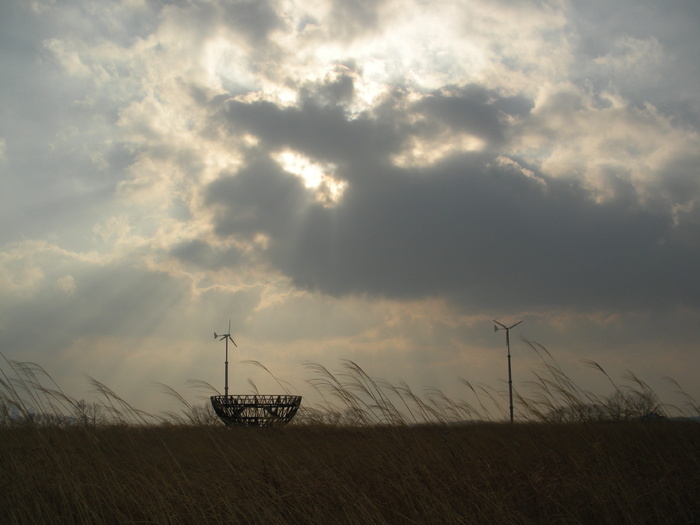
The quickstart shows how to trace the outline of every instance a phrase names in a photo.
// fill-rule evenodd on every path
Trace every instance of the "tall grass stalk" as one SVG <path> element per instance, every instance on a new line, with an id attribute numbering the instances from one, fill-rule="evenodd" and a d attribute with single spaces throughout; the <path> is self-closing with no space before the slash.
<path id="1" fill-rule="evenodd" d="M 198 405 L 167 385 L 157 384 L 156 389 L 177 402 L 181 409 L 154 417 L 136 408 L 98 380 L 88 379 L 98 400 L 91 402 L 72 399 L 39 365 L 3 359 L 0 377 L 0 515 L 7 524 L 216 523 L 274 524 L 297 523 L 445 524 L 604 523 L 700 523 L 700 424 L 639 418 L 651 409 L 660 416 L 671 414 L 671 408 L 661 403 L 649 384 L 630 371 L 618 385 L 597 362 L 594 367 L 614 385 L 612 394 L 600 397 L 576 385 L 542 345 L 531 345 L 540 358 L 542 367 L 516 390 L 519 424 L 505 424 L 507 392 L 461 379 L 467 399 L 454 399 L 435 387 L 418 393 L 403 381 L 395 384 L 371 376 L 354 361 L 344 361 L 338 373 L 314 362 L 306 365 L 312 376 L 307 382 L 321 401 L 302 408 L 292 424 L 282 428 L 257 429 L 224 427 L 205 405 Z M 698 416 L 698 403 L 673 380 L 669 380 L 681 393 L 686 416 Z M 188 384 L 208 394 L 217 393 L 209 383 L 194 380 Z"/>

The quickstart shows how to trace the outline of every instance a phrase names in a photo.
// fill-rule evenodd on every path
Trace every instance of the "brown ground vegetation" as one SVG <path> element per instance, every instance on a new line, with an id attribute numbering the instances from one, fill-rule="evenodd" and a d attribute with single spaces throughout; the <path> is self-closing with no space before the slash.
<path id="1" fill-rule="evenodd" d="M 675 524 L 700 522 L 700 424 L 661 421 L 560 424 L 534 423 L 484 423 L 456 426 L 335 427 L 331 426 L 293 426 L 263 429 L 210 426 L 115 426 L 66 428 L 28 425 L 0 429 L 0 509 L 4 523 L 237 523 L 256 524 L 295 523 L 450 523 L 501 524 L 546 523 Z"/>

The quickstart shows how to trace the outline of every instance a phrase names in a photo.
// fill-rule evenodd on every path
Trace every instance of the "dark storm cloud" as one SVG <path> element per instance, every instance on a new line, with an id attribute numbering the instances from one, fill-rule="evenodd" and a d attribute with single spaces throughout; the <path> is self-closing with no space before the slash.
<path id="1" fill-rule="evenodd" d="M 269 33 L 280 26 L 280 22 L 276 13 L 268 1 L 263 1 L 259 0 L 255 1 L 239 0 L 224 4 L 223 9 L 224 13 L 223 20 L 228 27 L 246 36 L 252 45 L 258 45 L 265 42 Z"/>
<path id="2" fill-rule="evenodd" d="M 273 149 L 289 146 L 316 158 L 346 164 L 361 162 L 365 159 L 382 158 L 398 150 L 401 143 L 394 128 L 395 122 L 383 122 L 367 117 L 348 120 L 343 108 L 339 106 L 326 107 L 317 105 L 314 101 L 308 100 L 299 108 L 282 109 L 270 102 L 262 102 L 250 104 L 234 101 L 228 102 L 223 115 L 234 131 L 248 131 L 263 140 L 266 148 Z"/>
<path id="3" fill-rule="evenodd" d="M 339 209 L 310 214 L 297 242 L 301 249 L 273 252 L 277 264 L 301 284 L 335 294 L 359 292 L 397 297 L 449 296 L 478 308 L 497 308 L 505 303 L 515 307 L 546 308 L 568 306 L 583 308 L 632 308 L 644 305 L 696 302 L 698 289 L 693 268 L 698 256 L 686 260 L 679 247 L 659 247 L 659 242 L 669 233 L 669 219 L 618 203 L 598 205 L 587 199 L 585 192 L 553 180 L 545 192 L 539 184 L 510 169 L 488 165 L 483 158 L 463 156 L 426 173 L 376 174 L 374 185 L 350 193 Z M 275 239 L 275 245 L 292 246 L 289 230 L 285 239 Z"/>
<path id="4" fill-rule="evenodd" d="M 526 114 L 531 107 L 531 103 L 521 97 L 500 97 L 495 92 L 473 85 L 461 88 L 446 88 L 408 105 L 408 112 L 404 113 L 406 93 L 398 89 L 386 97 L 371 113 L 365 113 L 352 119 L 348 118 L 342 103 L 352 101 L 353 87 L 349 76 L 341 76 L 338 80 L 320 85 L 315 89 L 306 89 L 300 107 L 280 108 L 272 102 L 248 103 L 232 100 L 227 103 L 221 115 L 232 131 L 244 130 L 253 134 L 263 141 L 266 148 L 272 149 L 289 146 L 315 158 L 357 167 L 386 163 L 388 156 L 398 153 L 410 137 L 450 129 L 455 132 L 467 132 L 494 144 L 502 140 L 505 132 L 502 120 L 505 115 L 515 116 Z M 349 179 L 364 177 L 363 173 L 355 169 L 344 174 Z M 422 117 L 419 123 L 409 123 L 409 116 Z"/>
<path id="5" fill-rule="evenodd" d="M 695 200 L 700 193 L 700 176 L 698 176 L 698 171 L 700 167 L 700 152 L 693 152 L 684 156 L 677 156 L 671 159 L 659 168 L 660 177 L 659 191 L 673 203 L 688 204 Z"/>
<path id="6" fill-rule="evenodd" d="M 181 243 L 173 247 L 170 251 L 170 255 L 185 263 L 191 264 L 200 269 L 213 270 L 218 270 L 225 267 L 235 267 L 242 258 L 240 251 L 234 248 L 223 250 L 213 247 L 201 240 L 189 240 Z"/>
<path id="7" fill-rule="evenodd" d="M 357 293 L 398 298 L 447 296 L 477 310 L 508 306 L 513 308 L 650 309 L 682 304 L 700 307 L 700 283 L 695 270 L 700 260 L 696 244 L 680 238 L 669 212 L 660 207 L 642 206 L 631 183 L 617 177 L 615 197 L 601 203 L 594 201 L 588 191 L 572 180 L 547 179 L 489 152 L 455 154 L 428 168 L 399 168 L 391 165 L 388 156 L 397 152 L 416 130 L 402 120 L 388 121 L 389 110 L 379 118 L 347 119 L 339 107 L 320 107 L 309 104 L 283 110 L 269 103 L 246 104 L 232 101 L 224 112 L 232 128 L 253 133 L 261 140 L 255 159 L 234 176 L 221 179 L 210 187 L 209 202 L 217 205 L 216 231 L 221 236 L 264 233 L 270 237 L 269 260 L 301 287 L 340 296 Z M 498 111 L 499 101 L 471 88 L 449 98 L 431 97 L 413 105 L 412 111 L 448 127 L 478 132 L 493 146 L 508 135 Z M 342 166 L 334 176 L 347 180 L 349 185 L 340 203 L 330 208 L 315 202 L 298 178 L 284 172 L 264 154 L 284 146 Z M 521 100 L 515 105 L 522 115 L 528 104 Z M 514 107 L 513 100 L 502 102 L 501 107 Z"/>
<path id="8" fill-rule="evenodd" d="M 348 75 L 342 75 L 337 79 L 319 86 L 315 85 L 310 89 L 303 90 L 302 94 L 302 98 L 311 99 L 322 105 L 341 105 L 352 101 L 354 94 L 354 83 L 352 77 Z"/>
<path id="9" fill-rule="evenodd" d="M 215 205 L 217 210 L 216 233 L 223 235 L 236 234 L 251 238 L 258 233 L 266 233 L 277 239 L 285 236 L 290 225 L 297 222 L 310 200 L 299 179 L 285 174 L 275 162 L 267 158 L 251 159 L 247 167 L 239 171 L 236 176 L 219 179 L 208 188 L 208 203 Z"/>
<path id="10" fill-rule="evenodd" d="M 526 115 L 533 106 L 532 102 L 522 97 L 500 97 L 486 89 L 475 85 L 471 85 L 464 87 L 447 87 L 431 95 L 422 99 L 414 105 L 413 110 L 447 125 L 455 131 L 463 131 L 485 139 L 490 143 L 497 143 L 503 140 L 504 127 L 502 121 L 503 115 L 518 116 Z"/>

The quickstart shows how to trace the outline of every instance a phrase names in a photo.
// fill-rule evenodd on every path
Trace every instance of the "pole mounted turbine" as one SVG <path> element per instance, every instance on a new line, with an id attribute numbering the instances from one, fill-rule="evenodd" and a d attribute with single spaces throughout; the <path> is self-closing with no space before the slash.
<path id="1" fill-rule="evenodd" d="M 514 421 L 513 396 L 512 383 L 511 360 L 509 330 L 522 323 L 522 320 L 510 326 L 507 326 L 495 320 L 494 321 L 494 332 L 501 330 L 505 330 L 506 334 L 507 353 L 508 367 L 508 375 L 510 411 L 510 420 L 512 424 Z"/>
<path id="2" fill-rule="evenodd" d="M 225 347 L 226 351 L 225 358 L 225 396 L 228 396 L 228 345 L 229 339 L 236 348 L 237 346 L 230 333 L 231 320 L 229 320 L 228 332 L 225 334 L 218 334 L 214 331 L 214 339 L 225 340 Z"/>

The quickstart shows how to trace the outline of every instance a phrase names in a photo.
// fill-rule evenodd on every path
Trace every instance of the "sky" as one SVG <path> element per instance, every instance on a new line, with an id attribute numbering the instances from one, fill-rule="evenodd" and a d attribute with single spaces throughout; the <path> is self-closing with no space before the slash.
<path id="1" fill-rule="evenodd" d="M 337 371 L 348 358 L 374 377 L 409 383 L 416 392 L 432 386 L 455 398 L 469 398 L 461 379 L 507 392 L 506 341 L 492 321 L 523 322 L 511 332 L 514 386 L 524 395 L 540 361 L 526 341 L 544 345 L 579 386 L 605 394 L 611 383 L 583 361 L 594 360 L 622 385 L 629 370 L 651 385 L 666 403 L 678 402 L 668 376 L 699 400 L 700 266 L 700 4 L 695 0 L 281 0 L 7 0 L 0 7 L 0 350 L 7 359 L 39 363 L 71 396 L 91 397 L 87 376 L 103 382 L 135 406 L 158 413 L 172 402 L 153 383 L 166 383 L 191 398 L 190 379 L 207 381 L 223 392 L 224 345 L 212 336 L 229 328 L 238 346 L 230 349 L 230 393 L 279 392 L 272 378 L 247 360 L 257 360 L 314 404 L 310 361 Z"/>

